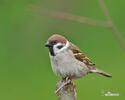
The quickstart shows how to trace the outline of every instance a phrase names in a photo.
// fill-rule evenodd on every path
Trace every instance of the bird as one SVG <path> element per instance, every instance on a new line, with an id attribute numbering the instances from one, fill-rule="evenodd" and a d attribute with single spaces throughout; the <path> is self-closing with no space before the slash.
<path id="1" fill-rule="evenodd" d="M 50 60 L 53 72 L 58 76 L 61 76 L 63 78 L 67 78 L 74 79 L 83 77 L 89 73 L 97 73 L 104 76 L 108 77 L 112 77 L 111 75 L 95 67 L 95 64 L 92 63 L 88 57 L 84 54 L 83 53 L 78 47 L 71 42 L 67 40 L 64 36 L 57 34 L 53 34 L 53 35 L 49 37 L 45 45 L 47 48 L 48 46 L 49 52 Z"/>

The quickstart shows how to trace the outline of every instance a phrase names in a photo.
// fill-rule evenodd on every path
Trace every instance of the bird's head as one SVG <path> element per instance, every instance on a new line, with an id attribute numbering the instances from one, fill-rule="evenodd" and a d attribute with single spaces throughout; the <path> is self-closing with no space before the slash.
<path id="1" fill-rule="evenodd" d="M 50 37 L 45 45 L 47 48 L 48 46 L 51 56 L 56 56 L 56 54 L 64 50 L 65 48 L 66 50 L 69 46 L 69 43 L 67 39 L 63 36 L 56 34 L 55 34 Z"/>

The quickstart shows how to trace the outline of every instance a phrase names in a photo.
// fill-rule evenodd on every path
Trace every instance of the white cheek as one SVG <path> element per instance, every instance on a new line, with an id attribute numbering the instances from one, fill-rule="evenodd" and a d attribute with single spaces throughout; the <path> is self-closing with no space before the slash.
<path id="1" fill-rule="evenodd" d="M 59 50 L 56 45 L 52 48 L 54 49 L 54 53 L 57 53 Z"/>
<path id="2" fill-rule="evenodd" d="M 56 47 L 63 44 L 61 43 L 57 43 L 57 44 L 53 46 L 54 52 L 55 54 L 59 54 L 58 53 L 66 50 L 70 45 L 71 44 L 67 41 L 66 45 L 63 45 L 65 46 L 60 49 L 59 49 Z"/>
<path id="3" fill-rule="evenodd" d="M 56 54 L 60 52 L 62 48 L 61 49 L 57 48 L 59 45 L 63 45 L 61 43 L 57 43 L 57 44 L 53 46 L 54 52 Z"/>

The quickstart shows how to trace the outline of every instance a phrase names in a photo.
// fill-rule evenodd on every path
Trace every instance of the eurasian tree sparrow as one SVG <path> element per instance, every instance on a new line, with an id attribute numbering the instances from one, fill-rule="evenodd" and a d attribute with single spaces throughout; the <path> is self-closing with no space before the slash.
<path id="1" fill-rule="evenodd" d="M 56 34 L 55 34 L 50 37 L 45 45 L 45 46 L 49 48 L 49 54 L 51 62 L 53 72 L 58 76 L 61 76 L 63 78 L 70 77 L 71 79 L 74 78 L 79 78 L 84 76 L 89 73 L 97 73 L 103 75 L 107 77 L 111 77 L 111 75 L 103 71 L 96 68 L 95 69 L 95 64 L 92 63 L 82 52 L 79 48 L 72 43 L 70 42 L 64 37 L 60 35 Z"/>

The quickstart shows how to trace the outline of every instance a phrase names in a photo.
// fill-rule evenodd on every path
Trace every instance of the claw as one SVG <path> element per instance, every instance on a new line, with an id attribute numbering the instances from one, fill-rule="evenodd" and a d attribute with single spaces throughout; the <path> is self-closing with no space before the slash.
<path id="1" fill-rule="evenodd" d="M 63 87 L 64 89 L 67 84 L 71 84 L 72 82 L 71 76 L 67 76 L 66 78 L 63 78 L 67 81 L 55 91 L 55 94 L 57 94 Z"/>
<path id="2" fill-rule="evenodd" d="M 73 83 L 72 80 L 71 74 L 70 76 L 68 76 L 65 78 L 66 82 L 71 81 L 68 83 Z"/>

